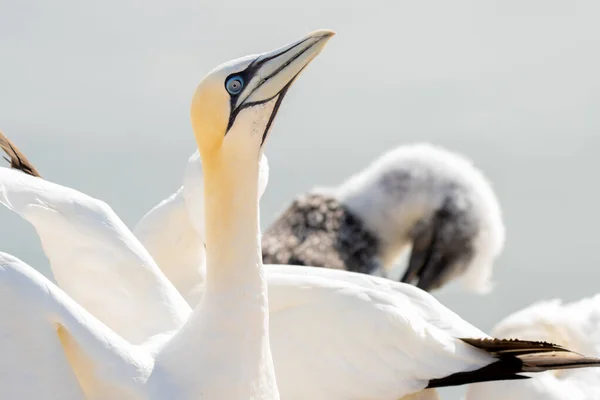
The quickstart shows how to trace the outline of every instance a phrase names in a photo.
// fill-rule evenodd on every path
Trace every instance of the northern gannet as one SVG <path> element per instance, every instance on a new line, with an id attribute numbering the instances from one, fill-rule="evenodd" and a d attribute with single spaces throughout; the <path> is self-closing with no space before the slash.
<path id="1" fill-rule="evenodd" d="M 401 281 L 414 284 L 426 291 L 438 289 L 451 280 L 462 276 L 465 287 L 475 292 L 488 292 L 491 288 L 492 265 L 503 248 L 505 233 L 499 203 L 489 183 L 482 173 L 465 158 L 457 154 L 429 144 L 401 145 L 382 155 L 367 167 L 335 188 L 317 189 L 296 199 L 292 203 L 265 232 L 263 239 L 263 259 L 267 263 L 308 265 L 341 269 L 371 274 L 382 268 L 388 274 L 402 252 L 410 248 L 409 263 Z"/>
<path id="2" fill-rule="evenodd" d="M 569 303 L 565 303 L 559 299 L 537 302 L 506 317 L 493 328 L 492 334 L 502 336 L 514 336 L 522 338 L 550 341 L 578 352 L 600 358 L 600 293 L 591 297 Z M 600 400 L 600 370 L 592 368 L 590 369 L 557 371 L 538 374 L 525 381 L 508 383 L 504 382 L 485 383 L 473 385 L 468 388 L 465 400 L 487 399 L 492 400 L 508 399 L 515 400 Z"/>
<path id="3" fill-rule="evenodd" d="M 481 172 L 466 158 L 444 149 L 424 143 L 398 147 L 381 156 L 370 165 L 335 188 L 319 189 L 298 197 L 267 229 L 262 238 L 263 263 L 307 265 L 366 273 L 389 272 L 400 254 L 410 248 L 410 259 L 402 280 L 428 291 L 438 288 L 454 278 L 462 277 L 467 289 L 482 293 L 490 290 L 493 264 L 503 247 L 505 232 L 498 200 L 490 184 Z M 185 169 L 183 183 L 177 192 L 148 211 L 134 228 L 134 233 L 191 306 L 198 304 L 200 292 L 197 288 L 204 280 L 204 251 L 199 243 L 203 242 L 203 181 L 201 161 L 197 152 L 190 157 Z M 268 180 L 268 162 L 263 154 L 261 161 L 259 196 L 264 193 Z"/>
<path id="4" fill-rule="evenodd" d="M 125 399 L 130 393 L 152 398 L 187 398 L 198 395 L 206 367 L 211 365 L 209 390 L 230 393 L 252 379 L 254 362 L 232 365 L 234 352 L 239 362 L 264 358 L 261 346 L 240 349 L 262 331 L 266 341 L 267 329 L 243 311 L 260 314 L 268 323 L 278 388 L 283 399 L 352 400 L 364 399 L 437 398 L 434 388 L 493 379 L 520 379 L 519 372 L 600 365 L 600 360 L 587 358 L 551 344 L 543 343 L 492 339 L 439 303 L 433 296 L 413 286 L 363 274 L 324 268 L 270 265 L 262 269 L 258 222 L 258 181 L 260 156 L 279 97 L 235 115 L 232 129 L 227 129 L 232 114 L 218 111 L 229 106 L 228 96 L 211 96 L 209 113 L 194 112 L 206 99 L 196 97 L 192 112 L 194 129 L 204 162 L 206 189 L 207 283 L 200 306 L 193 311 L 170 293 L 170 289 L 146 251 L 107 205 L 73 190 L 12 170 L 0 169 L 0 201 L 35 225 L 47 252 L 50 243 L 61 247 L 63 264 L 49 255 L 52 268 L 66 269 L 62 276 L 89 290 L 78 290 L 73 299 L 31 268 L 8 255 L 0 259 L 0 304 L 10 304 L 0 315 L 0 332 L 13 340 L 0 342 L 12 359 L 0 361 L 2 371 L 11 368 L 10 381 L 0 382 L 5 389 L 23 382 L 22 372 L 33 365 L 51 380 L 54 357 L 64 365 L 72 364 L 74 373 L 84 392 Z M 154 312 L 160 303 L 157 313 L 188 316 L 185 326 L 177 327 L 179 320 L 153 332 L 148 330 L 137 346 L 109 327 L 120 324 L 125 331 L 137 323 L 136 316 Z M 105 293 L 119 297 L 121 308 L 99 320 L 92 315 L 105 302 Z M 18 340 L 20 332 L 34 330 L 45 352 L 31 353 L 29 344 Z M 104 263 L 92 277 L 88 276 L 87 258 L 104 258 Z M 241 71 L 257 60 L 252 56 L 225 65 Z M 252 79 L 246 81 L 238 95 L 253 101 Z M 144 299 L 140 301 L 122 287 L 140 286 Z M 204 347 L 204 336 L 216 340 L 213 347 Z M 251 122 L 252 129 L 238 129 L 239 122 Z M 264 89 L 278 91 L 271 80 Z M 30 364 L 19 364 L 21 352 Z M 268 287 L 268 318 L 264 299 Z M 222 76 L 217 69 L 208 78 Z M 90 304 L 88 311 L 76 303 Z M 211 268 L 217 260 L 221 269 Z M 218 92 L 219 85 L 208 85 Z"/>
<path id="5" fill-rule="evenodd" d="M 321 51 L 333 35 L 333 31 L 319 30 L 294 43 L 267 53 L 245 57 L 220 65 L 206 75 L 196 89 L 191 106 L 191 118 L 205 162 L 214 168 L 205 170 L 206 186 L 205 205 L 212 210 L 206 214 L 207 273 L 206 286 L 201 303 L 193 312 L 141 245 L 108 206 L 73 190 L 53 184 L 35 176 L 8 169 L 0 169 L 0 201 L 23 216 L 36 227 L 52 265 L 64 273 L 69 266 L 75 277 L 55 272 L 55 278 L 68 294 L 22 261 L 0 253 L 0 353 L 0 386 L 6 398 L 47 398 L 54 395 L 55 381 L 64 383 L 61 393 L 76 399 L 83 392 L 88 399 L 203 399 L 279 400 L 268 334 L 269 310 L 259 253 L 256 262 L 236 256 L 252 248 L 258 238 L 248 234 L 258 222 L 258 198 L 248 201 L 234 194 L 239 190 L 257 190 L 258 168 L 245 170 L 247 182 L 233 174 L 236 165 L 248 164 L 246 147 L 255 142 L 264 142 L 284 96 L 300 73 Z M 236 216 L 243 211 L 255 215 L 246 227 L 236 224 Z M 94 287 L 103 287 L 105 296 L 92 299 Z M 41 382 L 29 380 L 31 376 L 46 376 Z M 76 278 L 89 273 L 87 282 Z M 101 229 L 85 229 L 99 225 Z M 69 375 L 66 365 L 73 367 Z"/>

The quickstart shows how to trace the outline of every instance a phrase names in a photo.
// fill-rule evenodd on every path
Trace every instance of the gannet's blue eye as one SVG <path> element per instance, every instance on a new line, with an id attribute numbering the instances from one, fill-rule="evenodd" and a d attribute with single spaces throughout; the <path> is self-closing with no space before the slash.
<path id="1" fill-rule="evenodd" d="M 225 85 L 227 90 L 231 95 L 235 95 L 239 94 L 242 90 L 244 83 L 242 78 L 238 76 L 235 76 L 228 79 Z"/>

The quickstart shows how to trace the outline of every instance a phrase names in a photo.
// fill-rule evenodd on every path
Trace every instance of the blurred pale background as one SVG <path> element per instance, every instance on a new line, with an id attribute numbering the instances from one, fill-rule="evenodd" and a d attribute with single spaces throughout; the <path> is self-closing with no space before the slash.
<path id="1" fill-rule="evenodd" d="M 316 0 L 293 1 L 107 0 L 98 3 L 75 0 L 0 0 L 0 128 L 16 141 L 47 179 L 76 188 L 109 203 L 130 227 L 154 204 L 171 193 L 181 184 L 183 167 L 194 146 L 187 112 L 194 87 L 205 73 L 221 62 L 286 44 L 317 28 L 330 28 L 339 32 L 321 56 L 304 73 L 286 99 L 267 148 L 271 169 L 269 188 L 262 202 L 263 227 L 296 195 L 316 185 L 335 184 L 392 146 L 417 141 L 430 141 L 469 156 L 491 179 L 503 205 L 508 237 L 505 251 L 496 266 L 496 290 L 487 297 L 470 296 L 454 285 L 438 295 L 445 304 L 486 331 L 501 317 L 540 298 L 560 297 L 571 300 L 598 292 L 600 254 L 598 168 L 597 148 L 600 144 L 600 2 L 593 0 L 328 1 Z M 32 227 L 2 208 L 0 212 L 0 249 L 16 255 L 47 273 L 48 267 Z M 460 388 L 443 392 L 445 399 L 459 399 Z"/>

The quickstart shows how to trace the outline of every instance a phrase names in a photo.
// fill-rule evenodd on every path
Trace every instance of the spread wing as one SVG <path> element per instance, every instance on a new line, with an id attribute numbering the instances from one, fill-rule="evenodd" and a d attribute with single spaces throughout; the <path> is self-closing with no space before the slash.
<path id="1" fill-rule="evenodd" d="M 44 251 L 48 258 L 55 278 L 60 287 L 78 303 L 113 330 L 132 343 L 141 343 L 154 334 L 179 328 L 186 320 L 190 311 L 189 306 L 160 270 L 142 245 L 107 204 L 75 190 L 15 170 L 0 168 L 0 202 L 32 224 L 40 237 Z"/>

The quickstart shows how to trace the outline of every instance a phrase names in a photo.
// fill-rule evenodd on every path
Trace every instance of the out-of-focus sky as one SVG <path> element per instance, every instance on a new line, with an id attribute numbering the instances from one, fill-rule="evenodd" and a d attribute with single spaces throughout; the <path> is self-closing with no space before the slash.
<path id="1" fill-rule="evenodd" d="M 495 293 L 477 298 L 454 286 L 437 296 L 466 319 L 487 330 L 501 317 L 538 299 L 557 297 L 575 299 L 598 292 L 600 194 L 598 183 L 600 132 L 600 3 L 594 0 L 416 1 L 204 1 L 106 0 L 101 2 L 22 0 L 0 0 L 0 126 L 24 151 L 47 179 L 78 189 L 108 202 L 130 227 L 154 204 L 171 193 L 181 184 L 183 167 L 195 147 L 189 123 L 189 103 L 196 84 L 210 69 L 224 61 L 284 45 L 319 27 L 338 31 L 322 55 L 305 71 L 285 100 L 267 147 L 272 176 L 261 206 L 264 226 L 296 195 L 316 185 L 334 184 L 361 168 L 384 151 L 401 144 L 428 141 L 467 155 L 492 180 L 503 207 L 507 230 L 507 247 L 497 265 Z M 2 208 L 0 212 L 0 248 L 43 270 L 48 266 L 32 228 Z M 444 393 L 448 399 L 457 398 L 460 389 Z"/>

